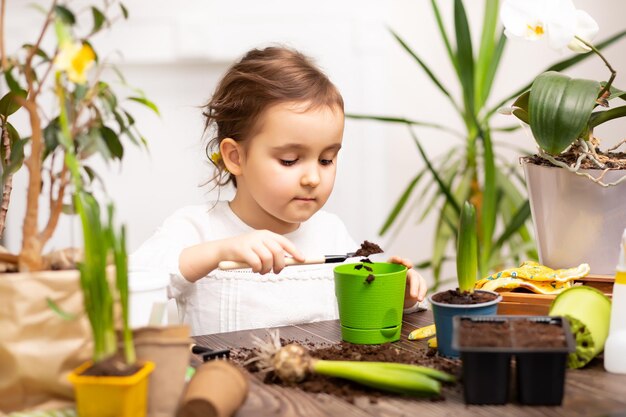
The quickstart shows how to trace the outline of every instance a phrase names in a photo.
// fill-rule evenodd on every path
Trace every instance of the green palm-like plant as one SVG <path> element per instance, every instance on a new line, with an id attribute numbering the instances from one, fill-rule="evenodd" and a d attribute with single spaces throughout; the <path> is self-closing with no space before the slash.
<path id="1" fill-rule="evenodd" d="M 425 165 L 413 177 L 396 203 L 379 231 L 382 236 L 394 227 L 401 227 L 411 213 L 418 213 L 420 221 L 432 213 L 433 206 L 439 208 L 431 258 L 416 266 L 432 268 L 435 281 L 433 291 L 441 284 L 440 272 L 450 243 L 456 236 L 456 227 L 459 223 L 462 202 L 469 201 L 476 207 L 480 253 L 478 260 L 478 270 L 483 277 L 489 271 L 505 264 L 518 263 L 521 257 L 536 259 L 537 255 L 533 239 L 529 231 L 530 210 L 527 198 L 522 193 L 524 180 L 510 163 L 494 149 L 492 136 L 497 133 L 516 130 L 518 126 L 500 129 L 491 128 L 491 120 L 497 110 L 530 88 L 530 83 L 507 95 L 494 106 L 487 105 L 507 40 L 498 24 L 499 0 L 485 0 L 484 15 L 480 45 L 472 45 L 470 28 L 462 0 L 454 0 L 454 47 L 446 29 L 436 0 L 431 0 L 432 9 L 449 59 L 461 87 L 462 98 L 456 98 L 425 62 L 398 33 L 390 31 L 398 43 L 418 65 L 428 78 L 449 101 L 454 111 L 463 122 L 465 132 L 461 135 L 465 146 L 455 148 L 436 159 L 427 155 L 416 132 L 416 128 L 427 128 L 450 132 L 448 127 L 432 123 L 396 117 L 356 114 L 347 114 L 351 118 L 405 124 Z M 569 58 L 550 66 L 546 71 L 562 71 L 588 58 L 588 53 Z M 602 49 L 626 35 L 625 30 L 597 44 L 596 49 Z M 413 203 L 411 198 L 416 195 L 429 196 Z"/>

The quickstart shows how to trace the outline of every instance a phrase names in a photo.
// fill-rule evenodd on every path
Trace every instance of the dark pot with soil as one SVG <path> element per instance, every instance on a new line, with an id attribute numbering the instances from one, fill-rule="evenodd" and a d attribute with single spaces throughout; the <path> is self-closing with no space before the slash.
<path id="1" fill-rule="evenodd" d="M 497 304 L 503 299 L 497 292 L 478 290 L 471 292 L 461 292 L 458 290 L 449 290 L 434 294 L 428 297 L 431 304 L 435 322 L 437 342 L 437 348 L 440 355 L 453 358 L 459 357 L 459 352 L 452 347 L 453 321 L 453 317 L 461 315 L 465 316 L 472 315 L 495 315 L 497 310 Z"/>
<path id="2" fill-rule="evenodd" d="M 567 354 L 574 350 L 575 346 L 568 322 L 561 317 L 539 316 L 459 316 L 454 319 L 454 330 L 453 345 L 461 354 L 463 365 L 464 395 L 467 404 L 506 404 L 509 396 L 510 360 L 515 357 L 516 371 L 517 399 L 523 405 L 561 405 L 563 397 Z"/>

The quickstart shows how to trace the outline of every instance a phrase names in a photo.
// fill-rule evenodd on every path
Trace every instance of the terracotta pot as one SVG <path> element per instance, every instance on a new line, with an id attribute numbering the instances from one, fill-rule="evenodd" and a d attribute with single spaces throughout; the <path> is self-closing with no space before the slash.
<path id="1" fill-rule="evenodd" d="M 584 177 L 572 173 L 562 168 L 540 166 L 523 161 L 523 163 L 539 255 L 541 263 L 555 269 L 574 267 L 582 263 L 589 263 L 592 274 L 614 275 L 618 259 L 620 241 L 622 232 L 626 226 L 626 181 L 612 187 L 603 187 Z M 608 171 L 603 180 L 606 183 L 615 181 L 626 174 L 624 170 Z M 600 170 L 582 170 L 596 177 L 600 174 Z"/>
<path id="2" fill-rule="evenodd" d="M 190 330 L 188 326 L 179 325 L 177 326 L 155 326 L 133 329 L 133 335 L 137 356 L 140 361 L 150 361 L 155 363 L 156 367 L 150 376 L 148 402 L 148 417 L 170 417 L 174 415 L 180 400 L 185 384 L 185 378 L 186 370 L 190 362 L 190 346 L 192 342 L 189 336 Z"/>

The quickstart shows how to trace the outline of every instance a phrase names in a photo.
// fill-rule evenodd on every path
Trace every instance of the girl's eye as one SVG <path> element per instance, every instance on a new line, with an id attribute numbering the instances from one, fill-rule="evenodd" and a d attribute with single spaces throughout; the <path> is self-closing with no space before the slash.
<path id="1" fill-rule="evenodd" d="M 324 166 L 333 164 L 333 160 L 331 159 L 321 159 L 320 162 L 320 164 Z"/>
<path id="2" fill-rule="evenodd" d="M 294 165 L 297 161 L 297 159 L 291 160 L 286 160 L 280 159 L 280 163 L 285 166 L 290 166 Z"/>

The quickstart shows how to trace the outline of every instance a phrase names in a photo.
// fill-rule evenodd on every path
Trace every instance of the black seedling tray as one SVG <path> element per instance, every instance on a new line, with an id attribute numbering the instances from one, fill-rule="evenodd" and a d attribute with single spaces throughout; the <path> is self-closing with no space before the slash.
<path id="1" fill-rule="evenodd" d="M 459 351 L 463 364 L 464 393 L 466 404 L 506 404 L 509 396 L 510 362 L 513 356 L 516 360 L 517 399 L 523 405 L 558 405 L 562 403 L 567 354 L 575 350 L 574 340 L 569 328 L 569 322 L 561 317 L 539 316 L 494 316 L 456 316 L 453 320 L 453 334 L 452 347 Z M 523 347 L 523 340 L 517 340 L 519 336 L 513 329 L 513 321 L 528 321 L 561 327 L 565 338 L 565 347 Z M 503 329 L 502 340 L 508 347 L 480 346 L 467 347 L 461 346 L 460 335 L 461 322 L 466 320 L 476 323 L 481 322 L 508 324 L 508 329 Z"/>

